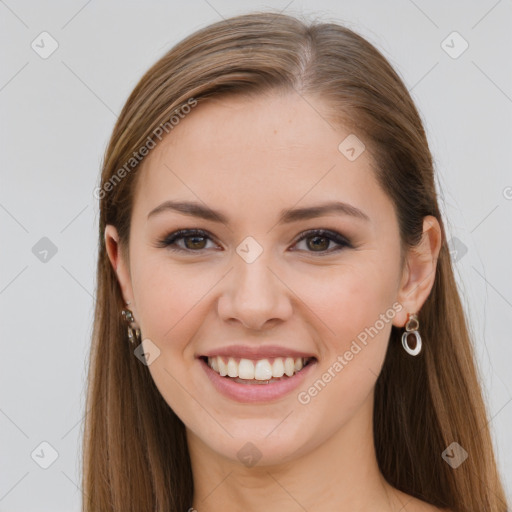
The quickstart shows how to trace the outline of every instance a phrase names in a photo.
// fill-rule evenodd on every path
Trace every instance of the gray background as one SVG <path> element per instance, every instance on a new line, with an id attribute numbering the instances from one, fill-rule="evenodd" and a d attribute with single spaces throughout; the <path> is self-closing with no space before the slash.
<path id="1" fill-rule="evenodd" d="M 131 2 L 91 0 L 39 2 L 0 0 L 0 90 L 1 146 L 0 223 L 3 241 L 0 256 L 0 305 L 2 356 L 0 360 L 0 511 L 78 511 L 80 507 L 80 454 L 84 409 L 86 367 L 91 332 L 97 243 L 97 203 L 92 194 L 98 182 L 101 161 L 111 130 L 125 100 L 145 70 L 176 42 L 206 24 L 238 13 L 269 7 L 292 14 L 311 13 L 321 18 L 340 21 L 369 39 L 385 54 L 407 83 L 424 119 L 435 162 L 443 209 L 456 262 L 457 278 L 476 340 L 475 351 L 488 404 L 498 462 L 510 497 L 512 493 L 512 380 L 511 373 L 512 275 L 510 271 L 512 195 L 511 155 L 512 67 L 510 39 L 512 8 L 511 0 L 458 2 L 397 0 L 386 2 L 324 0 L 260 3 L 255 1 L 213 0 Z M 45 59 L 30 46 L 34 40 L 39 52 L 51 50 L 50 39 L 38 37 L 45 30 L 59 43 L 56 51 Z M 41 442 L 48 442 L 59 455 L 46 470 L 39 466 L 52 462 L 52 450 Z M 455 58 L 464 47 L 464 39 L 470 47 Z M 455 30 L 463 37 L 449 36 Z"/>

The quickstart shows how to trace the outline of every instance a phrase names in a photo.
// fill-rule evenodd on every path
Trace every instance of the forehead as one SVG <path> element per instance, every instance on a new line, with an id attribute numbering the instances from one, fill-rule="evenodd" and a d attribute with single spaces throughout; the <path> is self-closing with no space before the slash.
<path id="1" fill-rule="evenodd" d="M 300 201 L 302 207 L 319 201 L 336 200 L 349 202 L 373 216 L 380 214 L 379 207 L 390 209 L 390 204 L 374 178 L 370 155 L 365 151 L 352 162 L 339 149 L 339 145 L 351 134 L 348 130 L 329 121 L 327 117 L 328 106 L 317 99 L 291 92 L 255 97 L 225 97 L 197 105 L 147 156 L 141 168 L 135 198 L 135 208 L 145 216 L 157 205 L 169 199 L 199 200 L 214 207 L 233 210 L 238 216 L 249 210 L 252 216 L 259 211 L 262 216 L 274 214 L 271 210 L 293 205 Z"/>

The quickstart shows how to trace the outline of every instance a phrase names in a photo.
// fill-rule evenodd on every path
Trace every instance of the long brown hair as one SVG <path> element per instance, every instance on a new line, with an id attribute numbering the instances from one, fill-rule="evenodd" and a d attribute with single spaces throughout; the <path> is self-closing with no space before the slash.
<path id="1" fill-rule="evenodd" d="M 117 227 L 123 252 L 127 258 L 133 197 L 139 163 L 130 158 L 150 141 L 157 143 L 162 125 L 168 134 L 173 129 L 169 120 L 193 101 L 198 105 L 212 97 L 237 94 L 259 94 L 282 89 L 316 97 L 330 107 L 330 121 L 348 127 L 368 144 L 378 181 L 395 205 L 403 248 L 413 247 L 421 239 L 423 216 L 434 215 L 442 228 L 442 241 L 433 288 L 418 316 L 424 348 L 419 357 L 408 357 L 400 344 L 401 331 L 393 326 L 384 366 L 376 384 L 374 410 L 374 437 L 379 467 L 387 481 L 399 490 L 440 507 L 448 507 L 455 512 L 472 511 L 505 512 L 508 508 L 498 473 L 468 325 L 456 284 L 434 182 L 433 162 L 420 116 L 402 80 L 378 50 L 359 35 L 336 23 L 306 22 L 290 16 L 269 12 L 257 12 L 227 19 L 197 31 L 172 48 L 146 72 L 129 97 L 117 121 L 104 158 L 99 194 L 99 248 L 97 272 L 97 296 L 91 349 L 83 450 L 83 511 L 185 511 L 191 506 L 194 488 L 184 425 L 160 395 L 147 368 L 135 358 L 126 337 L 126 326 L 120 314 L 124 304 L 117 278 L 106 253 L 104 231 L 107 223 Z M 470 455 L 459 467 L 453 468 L 441 457 L 444 450 L 455 441 Z"/>

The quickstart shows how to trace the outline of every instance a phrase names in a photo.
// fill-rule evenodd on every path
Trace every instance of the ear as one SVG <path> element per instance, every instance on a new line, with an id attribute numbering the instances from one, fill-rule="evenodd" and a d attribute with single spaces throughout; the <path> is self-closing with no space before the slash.
<path id="1" fill-rule="evenodd" d="M 404 327 L 408 318 L 408 314 L 418 313 L 431 292 L 435 280 L 438 257 L 442 242 L 442 234 L 440 224 L 434 216 L 428 216 L 424 217 L 422 238 L 419 244 L 409 250 L 406 259 L 400 287 L 397 298 L 404 308 L 396 314 L 393 320 L 393 326 Z"/>
<path id="2" fill-rule="evenodd" d="M 133 305 L 133 292 L 128 262 L 125 259 L 119 243 L 119 236 L 116 228 L 112 225 L 107 225 L 104 232 L 106 251 L 113 268 L 116 273 L 123 297 L 125 303 L 129 302 Z M 131 304 L 129 309 L 133 309 Z"/>

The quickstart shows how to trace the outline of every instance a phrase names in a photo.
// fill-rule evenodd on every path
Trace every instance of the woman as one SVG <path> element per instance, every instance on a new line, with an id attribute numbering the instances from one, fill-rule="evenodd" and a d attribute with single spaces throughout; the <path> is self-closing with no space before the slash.
<path id="1" fill-rule="evenodd" d="M 142 78 L 123 108 L 105 155 L 101 181 L 97 296 L 84 447 L 84 511 L 352 510 L 385 511 L 504 511 L 508 508 L 497 469 L 466 321 L 454 277 L 434 183 L 432 160 L 421 120 L 404 84 L 381 54 L 364 39 L 338 24 L 306 23 L 285 15 L 266 12 L 238 16 L 199 30 L 171 49 Z"/>

